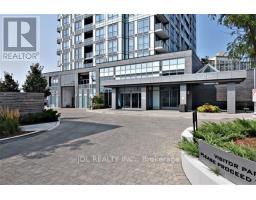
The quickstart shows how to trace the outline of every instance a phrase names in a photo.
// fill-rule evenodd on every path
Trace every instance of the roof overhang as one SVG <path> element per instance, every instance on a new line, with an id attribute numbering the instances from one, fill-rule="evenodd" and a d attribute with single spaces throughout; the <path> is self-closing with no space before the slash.
<path id="1" fill-rule="evenodd" d="M 233 82 L 234 83 L 239 83 L 243 81 L 247 78 L 247 72 L 244 70 L 240 70 L 238 71 L 228 71 L 203 73 L 187 74 L 178 75 L 166 76 L 155 77 L 145 78 L 125 79 L 123 80 L 105 80 L 101 82 L 102 86 L 107 87 L 119 87 L 127 85 L 127 86 L 138 85 L 145 85 L 166 84 L 171 84 L 192 83 L 198 84 L 209 83 L 215 83 L 224 84 Z"/>

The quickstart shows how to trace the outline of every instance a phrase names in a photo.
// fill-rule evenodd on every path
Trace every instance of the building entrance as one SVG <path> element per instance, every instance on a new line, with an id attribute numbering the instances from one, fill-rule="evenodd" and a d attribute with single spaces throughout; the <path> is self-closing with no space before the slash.
<path id="1" fill-rule="evenodd" d="M 160 89 L 160 103 L 161 109 L 178 109 L 180 101 L 180 92 L 179 85 L 172 85 L 170 86 L 161 86 Z"/>

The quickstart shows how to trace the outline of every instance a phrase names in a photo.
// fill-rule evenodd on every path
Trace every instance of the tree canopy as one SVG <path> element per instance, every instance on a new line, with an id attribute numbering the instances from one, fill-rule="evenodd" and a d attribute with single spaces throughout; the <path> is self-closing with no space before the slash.
<path id="1" fill-rule="evenodd" d="M 241 58 L 247 57 L 255 61 L 256 57 L 256 15 L 254 14 L 223 14 L 219 15 L 210 15 L 213 19 L 218 21 L 218 23 L 227 27 L 231 30 L 231 35 L 236 37 L 235 38 L 232 42 L 228 44 L 227 49 L 229 53 L 230 56 L 234 58 L 238 58 L 243 59 Z"/>
<path id="2" fill-rule="evenodd" d="M 7 72 L 5 72 L 4 75 L 4 79 L 2 82 L 0 79 L 0 92 L 17 92 L 21 91 L 19 90 L 19 86 L 18 81 L 15 81 L 12 76 L 13 75 Z"/>
<path id="3" fill-rule="evenodd" d="M 50 90 L 47 86 L 47 82 L 46 78 L 45 78 L 42 73 L 43 67 L 44 66 L 40 66 L 39 63 L 35 64 L 30 66 L 30 72 L 29 70 L 27 77 L 26 75 L 26 80 L 23 86 L 22 87 L 25 93 L 26 92 L 31 92 L 44 93 L 45 97 L 49 96 L 51 93 L 50 94 Z"/>

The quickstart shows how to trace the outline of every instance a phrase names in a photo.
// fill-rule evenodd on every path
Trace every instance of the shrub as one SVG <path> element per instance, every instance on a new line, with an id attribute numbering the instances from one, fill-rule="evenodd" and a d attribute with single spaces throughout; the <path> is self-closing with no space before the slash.
<path id="1" fill-rule="evenodd" d="M 197 110 L 199 112 L 208 112 L 212 113 L 221 112 L 221 109 L 217 106 L 215 106 L 207 103 L 203 105 L 198 107 Z"/>
<path id="2" fill-rule="evenodd" d="M 17 121 L 13 119 L 4 119 L 6 120 L 1 120 L 0 123 L 0 138 L 2 138 L 12 136 L 18 134 L 16 133 L 20 131 L 20 130 L 19 126 L 18 121 Z"/>
<path id="3" fill-rule="evenodd" d="M 0 107 L 0 121 L 4 121 L 10 119 L 15 121 L 18 122 L 20 117 L 20 114 L 18 109 L 11 109 L 8 107 Z"/>
<path id="4" fill-rule="evenodd" d="M 52 122 L 57 121 L 60 116 L 60 112 L 59 114 L 57 111 L 50 109 L 46 110 L 41 111 L 43 112 L 37 113 L 33 113 L 27 114 L 21 117 L 20 119 L 20 123 L 24 125 L 39 123 L 41 123 Z"/>
<path id="5" fill-rule="evenodd" d="M 225 150 L 227 150 L 237 155 L 251 160 L 256 161 L 256 149 L 252 147 L 246 146 L 242 146 L 234 143 L 236 140 L 245 138 L 256 137 L 256 121 L 254 120 L 237 119 L 232 121 L 226 122 L 214 123 L 216 122 L 205 122 L 196 130 L 194 134 L 194 138 L 195 142 L 194 143 L 183 140 L 179 143 L 179 147 L 185 151 L 190 155 L 197 156 L 196 151 L 198 148 L 198 139 L 201 139 L 212 145 L 217 146 Z"/>
<path id="6" fill-rule="evenodd" d="M 183 150 L 187 152 L 188 154 L 193 156 L 195 157 L 199 157 L 199 148 L 197 143 L 191 142 L 184 138 L 180 143 L 179 141 L 178 147 Z"/>
<path id="7" fill-rule="evenodd" d="M 94 104 L 103 104 L 104 102 L 102 95 L 97 95 L 93 97 L 92 102 Z"/>
<path id="8" fill-rule="evenodd" d="M 102 95 L 97 95 L 93 97 L 92 102 L 92 109 L 100 109 L 105 108 L 104 101 Z"/>

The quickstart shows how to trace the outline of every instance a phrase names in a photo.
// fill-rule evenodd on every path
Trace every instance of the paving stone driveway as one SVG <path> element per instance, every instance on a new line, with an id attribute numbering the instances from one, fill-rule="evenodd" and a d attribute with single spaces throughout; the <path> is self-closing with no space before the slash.
<path id="1" fill-rule="evenodd" d="M 52 131 L 46 132 L 36 136 L 4 144 L 0 144 L 0 184 L 190 184 L 182 171 L 180 160 L 180 155 L 177 145 L 182 130 L 191 125 L 191 119 L 165 115 L 161 116 L 151 115 L 150 111 L 143 114 L 136 114 L 136 112 L 127 113 L 121 111 L 110 114 L 89 112 L 84 110 L 74 109 L 62 109 L 62 121 L 60 126 Z"/>

